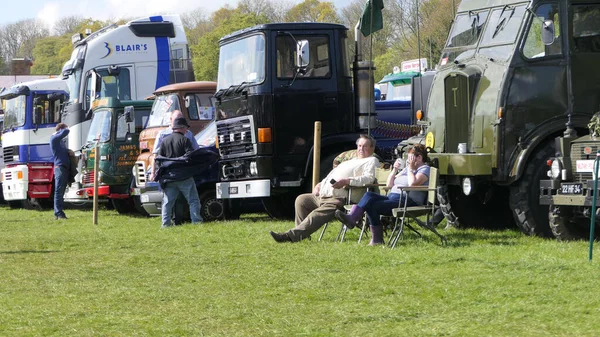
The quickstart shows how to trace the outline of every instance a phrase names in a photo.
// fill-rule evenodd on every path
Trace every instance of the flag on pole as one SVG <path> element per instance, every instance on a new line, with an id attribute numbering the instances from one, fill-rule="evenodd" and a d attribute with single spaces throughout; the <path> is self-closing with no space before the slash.
<path id="1" fill-rule="evenodd" d="M 383 0 L 367 0 L 365 5 L 361 19 L 360 26 L 360 30 L 365 37 L 383 28 L 383 21 L 382 10 L 384 7 Z M 371 17 L 374 20 L 371 23 Z"/>

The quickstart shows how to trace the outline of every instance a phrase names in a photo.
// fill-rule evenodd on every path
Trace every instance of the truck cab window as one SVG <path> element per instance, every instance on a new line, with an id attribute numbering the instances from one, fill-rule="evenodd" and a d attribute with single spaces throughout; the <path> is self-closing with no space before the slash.
<path id="1" fill-rule="evenodd" d="M 574 47 L 573 49 L 575 53 L 600 53 L 600 5 L 578 5 L 573 7 L 573 35 Z"/>
<path id="2" fill-rule="evenodd" d="M 109 75 L 107 69 L 102 69 L 97 71 L 102 78 L 102 86 L 100 92 L 96 92 L 96 99 L 104 97 L 110 97 L 117 98 L 122 101 L 125 100 L 131 100 L 131 95 L 130 74 L 129 69 L 122 67 L 120 70 L 118 75 Z M 90 106 L 91 78 L 89 74 L 87 78 L 86 95 L 86 107 Z"/>
<path id="3" fill-rule="evenodd" d="M 525 5 L 517 6 L 508 6 L 493 9 L 490 16 L 489 22 L 485 29 L 479 49 L 480 54 L 499 60 L 508 60 L 514 49 L 514 43 L 519 33 L 520 29 L 526 9 Z"/>
<path id="4" fill-rule="evenodd" d="M 196 96 L 199 108 L 199 120 L 213 120 L 215 115 L 215 110 L 213 102 L 212 95 L 208 94 L 200 94 Z"/>
<path id="5" fill-rule="evenodd" d="M 308 78 L 324 78 L 330 76 L 329 45 L 329 40 L 327 36 L 295 36 L 296 40 L 308 40 L 310 48 L 310 61 L 309 65 L 298 73 L 297 79 Z M 294 77 L 296 69 L 295 70 L 296 46 L 295 40 L 288 35 L 278 36 L 276 40 L 277 52 L 277 78 L 289 79 Z"/>
<path id="6" fill-rule="evenodd" d="M 558 4 L 543 4 L 535 10 L 536 17 L 531 20 L 531 25 L 528 32 L 523 49 L 523 55 L 529 59 L 536 59 L 548 56 L 561 54 L 561 43 L 560 34 L 559 13 Z M 541 39 L 541 33 L 543 22 L 546 20 L 553 20 L 555 29 L 555 40 L 550 46 L 545 46 Z"/>
<path id="7" fill-rule="evenodd" d="M 188 95 L 186 95 L 186 101 L 189 105 L 187 108 L 190 120 L 199 120 L 198 103 L 195 95 L 191 94 Z"/>
<path id="8" fill-rule="evenodd" d="M 484 26 L 488 18 L 489 11 L 487 9 L 486 11 L 476 12 L 471 11 L 467 13 L 458 14 L 452 27 L 448 40 L 441 57 L 440 65 L 443 66 L 456 60 L 460 60 L 472 57 L 475 53 L 475 48 L 480 37 Z"/>

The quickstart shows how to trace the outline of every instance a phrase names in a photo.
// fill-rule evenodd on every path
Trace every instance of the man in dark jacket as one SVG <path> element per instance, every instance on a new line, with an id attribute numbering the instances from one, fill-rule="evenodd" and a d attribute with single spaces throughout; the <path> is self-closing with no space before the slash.
<path id="1" fill-rule="evenodd" d="M 50 137 L 50 145 L 54 161 L 54 178 L 55 182 L 54 199 L 54 214 L 56 220 L 67 218 L 64 212 L 64 194 L 69 178 L 69 174 L 70 160 L 65 139 L 68 135 L 70 131 L 65 123 L 59 123 L 56 127 L 56 132 Z"/>
<path id="2" fill-rule="evenodd" d="M 162 205 L 162 227 L 164 228 L 172 226 L 171 220 L 172 210 L 179 192 L 183 194 L 189 204 L 192 223 L 198 223 L 203 221 L 200 212 L 200 202 L 194 180 L 191 176 L 189 177 L 184 177 L 180 180 L 175 177 L 171 177 L 170 181 L 165 183 L 162 187 L 164 195 Z M 172 127 L 173 133 L 165 138 L 160 146 L 158 156 L 165 158 L 176 158 L 188 155 L 194 150 L 191 142 L 185 135 L 189 127 L 185 118 L 181 117 L 175 119 Z M 168 169 L 163 169 L 157 178 L 161 179 L 161 175 L 169 175 Z"/>

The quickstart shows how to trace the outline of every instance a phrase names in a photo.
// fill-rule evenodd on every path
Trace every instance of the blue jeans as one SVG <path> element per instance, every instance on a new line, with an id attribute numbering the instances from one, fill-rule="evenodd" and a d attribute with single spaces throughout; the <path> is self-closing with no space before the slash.
<path id="1" fill-rule="evenodd" d="M 165 227 L 171 226 L 171 220 L 173 208 L 177 199 L 179 192 L 181 192 L 188 202 L 190 209 L 190 214 L 192 223 L 198 223 L 203 221 L 200 212 L 200 202 L 194 179 L 191 177 L 185 180 L 166 183 L 163 191 L 164 195 L 162 203 L 162 225 Z"/>
<path id="2" fill-rule="evenodd" d="M 54 216 L 64 216 L 64 195 L 66 187 L 68 180 L 68 175 L 69 171 L 67 167 L 63 166 L 55 166 L 54 169 L 55 189 L 54 190 Z"/>
<path id="3" fill-rule="evenodd" d="M 391 193 L 385 196 L 372 192 L 366 192 L 357 205 L 366 211 L 370 225 L 375 226 L 381 225 L 380 216 L 385 215 L 392 216 L 392 209 L 397 208 L 401 205 L 404 206 L 404 199 L 399 193 Z M 416 204 L 409 198 L 407 202 L 407 206 L 415 206 Z"/>

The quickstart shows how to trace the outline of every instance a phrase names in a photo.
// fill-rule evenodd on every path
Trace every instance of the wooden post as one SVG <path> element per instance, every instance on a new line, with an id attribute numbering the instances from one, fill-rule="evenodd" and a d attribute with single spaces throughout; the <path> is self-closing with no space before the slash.
<path id="1" fill-rule="evenodd" d="M 98 181 L 99 159 L 99 138 L 96 142 L 94 149 L 94 160 L 93 183 L 93 224 L 96 225 L 98 224 Z"/>
<path id="2" fill-rule="evenodd" d="M 321 122 L 316 120 L 314 128 L 314 140 L 313 163 L 313 178 L 312 176 L 313 184 L 313 188 L 320 180 L 320 165 L 321 143 Z"/>

